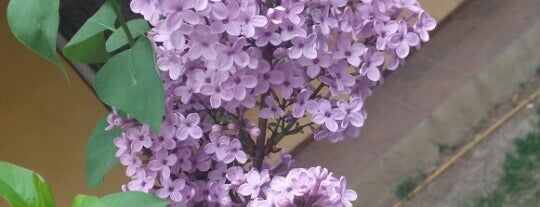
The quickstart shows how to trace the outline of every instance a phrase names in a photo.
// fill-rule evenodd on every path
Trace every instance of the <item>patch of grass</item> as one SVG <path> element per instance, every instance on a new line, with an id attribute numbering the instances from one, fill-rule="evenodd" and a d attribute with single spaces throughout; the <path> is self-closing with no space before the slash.
<path id="1" fill-rule="evenodd" d="M 488 196 L 485 196 L 477 197 L 470 201 L 469 203 L 465 204 L 465 207 L 489 207 L 502 206 L 506 198 L 505 197 L 505 196 L 500 193 L 492 193 Z"/>
<path id="2" fill-rule="evenodd" d="M 526 84 L 525 82 L 522 82 L 518 84 L 518 87 L 521 89 L 525 88 Z"/>
<path id="3" fill-rule="evenodd" d="M 515 140 L 514 144 L 515 148 L 515 152 L 507 153 L 503 166 L 503 171 L 496 189 L 484 196 L 480 196 L 473 199 L 464 206 L 469 207 L 500 207 L 511 197 L 517 196 L 524 190 L 529 189 L 537 185 L 537 182 L 534 177 L 540 168 L 540 120 L 536 120 L 533 124 L 535 128 L 533 132 L 528 133 L 526 137 Z M 540 109 L 536 113 L 540 115 Z"/>
<path id="4" fill-rule="evenodd" d="M 416 188 L 417 184 L 415 180 L 409 177 L 406 178 L 400 181 L 396 187 L 395 194 L 399 199 L 402 199 L 407 198 L 410 193 Z"/>

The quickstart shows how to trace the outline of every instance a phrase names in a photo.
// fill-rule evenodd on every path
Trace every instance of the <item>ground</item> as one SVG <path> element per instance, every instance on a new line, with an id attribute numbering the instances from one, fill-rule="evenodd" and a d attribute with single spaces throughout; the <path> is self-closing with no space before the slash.
<path id="1" fill-rule="evenodd" d="M 441 176 L 420 193 L 410 199 L 404 206 L 409 207 L 491 207 L 495 204 L 486 204 L 485 200 L 497 200 L 501 195 L 494 195 L 493 191 L 500 191 L 503 185 L 501 180 L 504 174 L 504 169 L 509 167 L 504 163 L 507 158 L 507 153 L 515 154 L 515 140 L 526 137 L 528 133 L 534 130 L 532 122 L 540 117 L 535 112 L 540 106 L 540 99 L 536 99 L 493 133 L 483 142 L 477 146 Z M 521 85 L 521 91 L 505 104 L 494 109 L 490 116 L 478 130 L 471 134 L 469 141 L 477 134 L 489 126 L 511 108 L 520 100 L 526 98 L 527 95 L 540 88 L 540 82 L 537 77 Z M 540 185 L 531 185 L 518 192 L 508 195 L 506 201 L 502 206 L 507 207 L 540 207 Z M 540 183 L 540 168 L 535 167 L 529 170 L 533 178 L 524 183 Z M 456 148 L 447 151 L 448 155 L 455 153 Z M 420 175 L 416 180 L 422 180 Z"/>

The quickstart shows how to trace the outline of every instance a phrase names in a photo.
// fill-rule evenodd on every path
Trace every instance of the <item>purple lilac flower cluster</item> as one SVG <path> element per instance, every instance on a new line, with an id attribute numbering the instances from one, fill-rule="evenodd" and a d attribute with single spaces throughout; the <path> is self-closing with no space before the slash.
<path id="1" fill-rule="evenodd" d="M 122 188 L 127 191 L 143 191 L 171 201 L 171 206 L 350 206 L 357 194 L 346 187 L 345 177 L 336 178 L 325 168 L 293 168 L 293 161 L 290 155 L 275 146 L 285 137 L 312 129 L 316 140 L 327 139 L 333 143 L 357 135 L 367 116 L 362 104 L 371 93 L 370 88 L 381 82 L 383 68 L 393 70 L 403 63 L 411 48 L 429 40 L 428 32 L 434 29 L 435 21 L 420 6 L 416 0 L 132 0 L 131 9 L 144 17 L 154 27 L 147 35 L 153 41 L 166 92 L 165 116 L 159 133 L 152 132 L 148 126 L 114 112 L 108 116 L 109 128 L 120 127 L 124 133 L 114 141 L 118 149 L 116 155 L 127 168 L 126 173 L 132 180 Z M 278 153 L 281 157 L 277 163 L 270 163 L 269 157 Z M 246 114 L 258 111 L 258 120 L 250 120 Z"/>

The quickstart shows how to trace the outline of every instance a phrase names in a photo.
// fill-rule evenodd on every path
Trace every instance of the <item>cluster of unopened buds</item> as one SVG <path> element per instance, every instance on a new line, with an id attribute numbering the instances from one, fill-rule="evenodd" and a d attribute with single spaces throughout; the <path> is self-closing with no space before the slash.
<path id="1" fill-rule="evenodd" d="M 367 116 L 363 106 L 373 86 L 381 82 L 383 69 L 393 70 L 403 63 L 411 48 L 429 40 L 428 32 L 435 28 L 435 21 L 420 6 L 416 0 L 131 0 L 131 10 L 142 15 L 153 27 L 147 36 L 153 41 L 166 93 L 165 117 L 159 133 L 152 132 L 148 126 L 114 112 L 108 116 L 109 128 L 118 127 L 124 131 L 115 141 L 121 163 L 126 166 L 126 174 L 132 180 L 122 188 L 127 191 L 143 191 L 171 201 L 170 206 L 349 206 L 358 197 L 353 190 L 347 189 L 345 177 L 336 178 L 324 167 L 294 168 L 291 155 L 275 146 L 285 137 L 308 130 L 313 131 L 316 140 L 327 139 L 333 143 L 357 135 Z M 270 156 L 279 156 L 278 162 L 270 162 Z"/>

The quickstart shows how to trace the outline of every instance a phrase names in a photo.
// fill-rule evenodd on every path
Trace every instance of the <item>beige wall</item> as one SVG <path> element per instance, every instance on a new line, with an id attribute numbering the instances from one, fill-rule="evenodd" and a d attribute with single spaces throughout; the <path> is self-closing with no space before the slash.
<path id="1" fill-rule="evenodd" d="M 446 17 L 460 5 L 466 1 L 468 0 L 418 0 L 423 8 L 430 13 L 430 15 L 436 19 L 437 21 L 441 21 L 442 20 Z"/>
<path id="2" fill-rule="evenodd" d="M 124 179 L 119 167 L 114 177 L 109 177 L 105 186 L 94 190 L 88 190 L 85 186 L 84 163 L 84 148 L 90 133 L 96 121 L 107 112 L 89 89 L 69 67 L 70 84 L 66 81 L 61 72 L 52 65 L 31 52 L 14 39 L 7 26 L 5 9 L 8 1 L 2 0 L 0 4 L 0 92 L 2 96 L 0 100 L 0 160 L 11 162 L 36 171 L 46 178 L 51 185 L 59 206 L 70 206 L 72 198 L 78 193 L 101 195 L 110 192 L 120 191 L 120 184 Z M 8 205 L 0 198 L 0 207 Z"/>
<path id="3" fill-rule="evenodd" d="M 74 195 L 81 193 L 100 195 L 119 190 L 120 184 L 125 181 L 122 167 L 117 167 L 113 173 L 107 177 L 105 186 L 92 190 L 86 189 L 84 174 L 84 149 L 90 132 L 97 120 L 107 112 L 91 91 L 73 71 L 69 68 L 70 83 L 66 82 L 63 76 L 54 66 L 31 52 L 16 41 L 9 31 L 5 18 L 5 10 L 8 1 L 0 1 L 0 91 L 3 96 L 0 102 L 0 160 L 11 162 L 36 171 L 46 178 L 51 185 L 59 206 L 69 206 Z M 439 21 L 465 0 L 420 0 L 422 5 Z M 304 137 L 296 137 L 285 140 L 282 146 L 291 149 L 302 141 Z M 5 202 L 0 199 L 0 206 L 8 206 Z"/>

